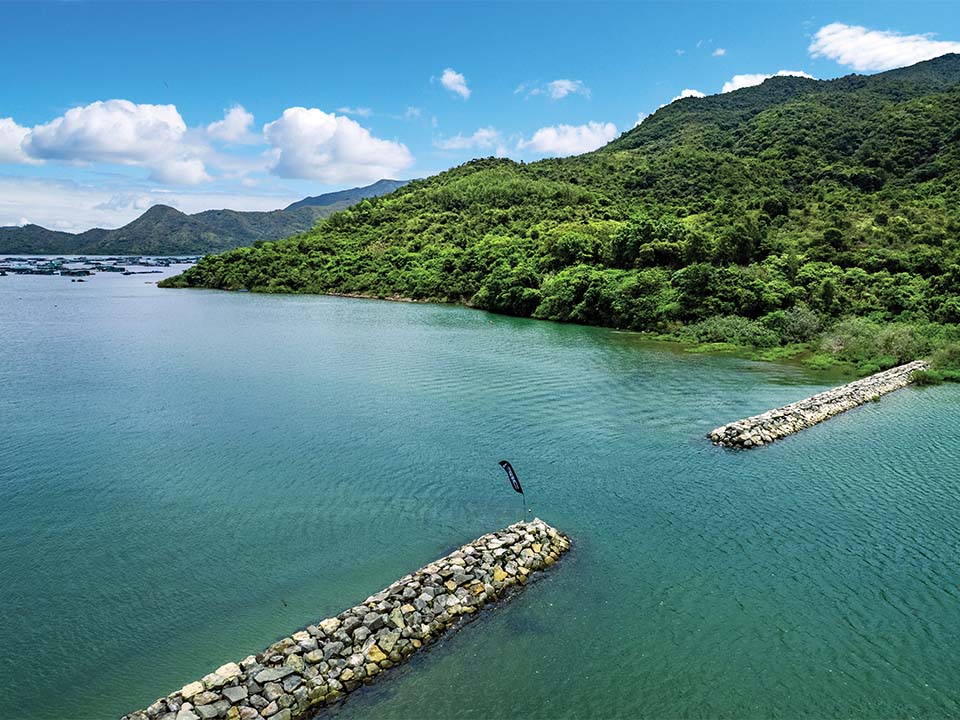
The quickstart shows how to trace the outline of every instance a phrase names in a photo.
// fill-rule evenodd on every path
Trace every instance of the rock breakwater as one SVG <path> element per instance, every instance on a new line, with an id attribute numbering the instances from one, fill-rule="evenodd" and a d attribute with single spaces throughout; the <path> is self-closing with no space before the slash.
<path id="1" fill-rule="evenodd" d="M 816 424 L 909 384 L 915 371 L 929 369 L 926 361 L 914 361 L 823 392 L 810 397 L 767 412 L 718 427 L 706 435 L 716 445 L 747 448 L 762 446 Z"/>
<path id="2" fill-rule="evenodd" d="M 567 538 L 538 518 L 484 536 L 402 578 L 348 610 L 279 640 L 262 652 L 222 666 L 214 672 L 151 704 L 148 708 L 125 715 L 121 720 L 204 720 L 221 717 L 230 720 L 294 720 L 311 717 L 323 707 L 334 703 L 436 640 L 459 622 L 515 587 L 523 586 L 531 575 L 552 565 L 571 546 Z"/>

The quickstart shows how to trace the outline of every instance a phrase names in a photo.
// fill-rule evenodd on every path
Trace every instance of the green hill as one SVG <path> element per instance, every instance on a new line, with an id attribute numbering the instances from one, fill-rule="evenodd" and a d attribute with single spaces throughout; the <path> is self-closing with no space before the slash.
<path id="1" fill-rule="evenodd" d="M 307 197 L 288 206 L 285 210 L 290 210 L 306 206 L 330 206 L 341 204 L 348 206 L 365 199 L 388 194 L 408 184 L 410 181 L 401 181 L 389 179 L 381 179 L 371 185 L 323 194 L 323 195 Z"/>
<path id="2" fill-rule="evenodd" d="M 153 206 L 137 219 L 118 229 L 108 230 L 97 228 L 77 234 L 49 230 L 37 225 L 18 227 L 0 227 L 0 254 L 68 254 L 189 255 L 219 252 L 258 241 L 278 239 L 313 228 L 318 219 L 348 207 L 361 199 L 387 193 L 402 185 L 405 181 L 381 180 L 371 185 L 304 199 L 282 210 L 263 212 L 249 212 L 229 210 L 211 210 L 189 215 L 165 205 Z"/>
<path id="3" fill-rule="evenodd" d="M 765 348 L 768 355 L 810 348 L 861 364 L 863 371 L 913 357 L 955 338 L 960 314 L 960 55 L 948 55 L 910 67 L 872 76 L 849 76 L 828 82 L 784 76 L 728 94 L 675 101 L 602 149 L 580 156 L 525 164 L 503 159 L 477 160 L 333 215 L 306 234 L 210 257 L 166 284 L 275 292 L 338 292 L 462 302 L 502 313 L 639 330 L 708 342 L 728 342 Z"/>

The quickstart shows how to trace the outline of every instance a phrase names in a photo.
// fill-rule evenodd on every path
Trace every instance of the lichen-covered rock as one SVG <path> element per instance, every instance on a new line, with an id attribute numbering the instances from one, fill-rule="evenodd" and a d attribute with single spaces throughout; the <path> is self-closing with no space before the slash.
<path id="1" fill-rule="evenodd" d="M 318 708 L 329 706 L 399 663 L 490 602 L 500 598 L 513 587 L 521 587 L 532 574 L 550 567 L 571 546 L 567 537 L 537 518 L 484 536 L 405 577 L 335 617 L 324 619 L 272 644 L 266 651 L 236 663 L 227 663 L 203 678 L 152 704 L 149 708 L 124 716 L 123 720 L 205 720 L 212 718 L 231 720 L 298 720 L 312 716 Z"/>

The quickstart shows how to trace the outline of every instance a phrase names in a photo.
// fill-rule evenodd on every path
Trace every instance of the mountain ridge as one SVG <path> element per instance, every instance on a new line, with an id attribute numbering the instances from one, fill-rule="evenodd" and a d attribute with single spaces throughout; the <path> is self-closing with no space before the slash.
<path id="1" fill-rule="evenodd" d="M 241 211 L 217 209 L 188 214 L 166 204 L 153 205 L 137 218 L 121 227 L 113 229 L 95 228 L 79 233 L 50 230 L 34 224 L 17 227 L 0 227 L 0 254 L 125 254 L 148 255 L 189 255 L 223 251 L 257 241 L 275 240 L 311 229 L 317 220 L 365 198 L 383 194 L 403 185 L 407 181 L 381 180 L 368 186 L 306 198 L 285 208 L 271 211 Z"/>

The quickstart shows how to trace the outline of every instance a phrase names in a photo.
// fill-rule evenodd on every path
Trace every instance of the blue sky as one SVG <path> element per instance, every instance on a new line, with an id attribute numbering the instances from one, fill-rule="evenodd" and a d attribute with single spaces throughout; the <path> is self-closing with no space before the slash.
<path id="1" fill-rule="evenodd" d="M 736 89 L 783 70 L 827 79 L 853 72 L 876 72 L 960 49 L 960 15 L 952 2 L 542 3 L 151 3 L 0 3 L 0 60 L 8 70 L 0 86 L 0 226 L 31 222 L 67 230 L 121 226 L 158 201 L 192 212 L 211 208 L 274 209 L 309 194 L 369 183 L 381 177 L 423 177 L 475 157 L 497 154 L 525 160 L 583 152 L 605 143 L 677 96 Z"/>

